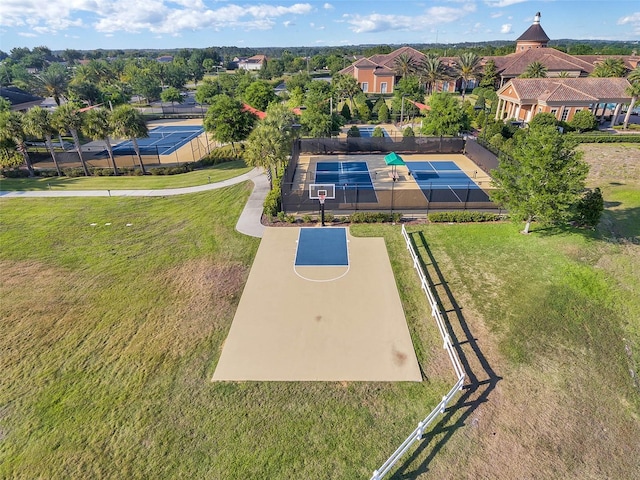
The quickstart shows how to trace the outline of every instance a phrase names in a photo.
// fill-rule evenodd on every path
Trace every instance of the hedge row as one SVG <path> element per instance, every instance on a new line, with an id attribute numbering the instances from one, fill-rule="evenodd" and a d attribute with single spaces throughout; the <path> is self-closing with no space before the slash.
<path id="1" fill-rule="evenodd" d="M 589 133 L 577 134 L 568 133 L 567 135 L 579 143 L 640 143 L 640 134 L 629 134 L 609 135 L 587 134 Z"/>
<path id="2" fill-rule="evenodd" d="M 428 216 L 429 221 L 435 223 L 453 223 L 476 222 L 492 222 L 506 219 L 504 214 L 499 214 L 486 212 L 468 211 L 451 211 L 449 212 L 439 212 L 429 213 Z"/>

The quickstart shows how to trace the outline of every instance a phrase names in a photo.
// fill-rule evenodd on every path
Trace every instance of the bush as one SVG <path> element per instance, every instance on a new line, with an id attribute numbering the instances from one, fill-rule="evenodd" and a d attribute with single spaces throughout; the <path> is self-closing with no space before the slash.
<path id="1" fill-rule="evenodd" d="M 402 217 L 402 213 L 398 213 L 372 212 L 354 212 L 350 217 L 350 223 L 396 223 L 400 221 Z"/>
<path id="2" fill-rule="evenodd" d="M 598 123 L 597 119 L 593 113 L 586 109 L 575 113 L 575 114 L 569 124 L 571 127 L 579 132 L 588 131 L 597 129 Z"/>
<path id="3" fill-rule="evenodd" d="M 304 214 L 306 215 L 303 215 L 302 219 L 304 223 L 312 223 L 313 221 L 312 217 L 308 214 Z"/>
<path id="4" fill-rule="evenodd" d="M 29 176 L 29 172 L 27 170 L 15 169 L 3 169 L 2 171 L 2 175 L 6 178 L 25 178 Z"/>
<path id="5" fill-rule="evenodd" d="M 379 127 L 375 127 L 372 134 L 372 137 L 378 138 L 382 138 L 384 137 L 384 133 L 381 127 L 377 126 Z"/>
<path id="6" fill-rule="evenodd" d="M 353 125 L 347 132 L 347 137 L 359 137 L 361 136 L 360 131 L 357 126 Z"/>
<path id="7" fill-rule="evenodd" d="M 598 224 L 604 208 L 604 201 L 600 188 L 595 188 L 594 190 L 588 189 L 575 206 L 575 214 L 574 219 L 580 226 L 596 227 Z"/>
<path id="8" fill-rule="evenodd" d="M 402 131 L 403 137 L 415 137 L 415 133 L 412 127 L 410 126 L 408 126 Z"/>
<path id="9" fill-rule="evenodd" d="M 275 186 L 267 195 L 263 204 L 264 208 L 264 212 L 267 216 L 272 217 L 277 216 L 281 209 L 280 186 Z"/>
<path id="10" fill-rule="evenodd" d="M 428 214 L 429 221 L 435 223 L 454 223 L 477 222 L 487 222 L 503 220 L 504 219 L 504 215 L 486 212 L 468 211 L 450 211 L 448 212 L 436 212 Z"/>
<path id="11" fill-rule="evenodd" d="M 81 168 L 72 168 L 68 169 L 64 169 L 63 171 L 64 175 L 71 178 L 74 177 L 80 177 L 85 175 L 84 170 Z"/>
<path id="12" fill-rule="evenodd" d="M 640 135 L 632 134 L 627 135 L 621 134 L 604 134 L 595 132 L 581 134 L 573 133 L 569 134 L 572 140 L 574 140 L 578 143 L 640 143 Z"/>

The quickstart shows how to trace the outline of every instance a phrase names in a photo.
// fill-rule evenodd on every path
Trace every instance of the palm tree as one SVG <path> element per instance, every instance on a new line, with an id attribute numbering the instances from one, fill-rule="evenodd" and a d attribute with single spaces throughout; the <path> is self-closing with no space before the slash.
<path id="1" fill-rule="evenodd" d="M 448 75 L 446 66 L 442 62 L 438 55 L 428 54 L 420 64 L 418 68 L 418 73 L 420 80 L 426 87 L 427 94 L 433 93 L 437 82 L 446 79 Z"/>
<path id="2" fill-rule="evenodd" d="M 124 104 L 115 108 L 111 115 L 110 120 L 111 131 L 114 136 L 120 138 L 128 138 L 132 143 L 135 152 L 143 175 L 147 173 L 143 163 L 137 138 L 144 138 L 148 137 L 148 129 L 145 120 L 138 111 L 128 104 Z"/>
<path id="3" fill-rule="evenodd" d="M 360 86 L 356 78 L 349 75 L 338 74 L 334 76 L 334 80 L 333 84 L 335 89 L 338 93 L 341 98 L 348 97 L 350 101 L 351 111 L 354 112 L 354 106 L 353 101 L 354 97 L 362 91 Z"/>
<path id="4" fill-rule="evenodd" d="M 520 78 L 547 78 L 547 69 L 545 65 L 538 61 L 534 61 L 526 67 L 525 71 L 520 76 Z"/>
<path id="5" fill-rule="evenodd" d="M 23 120 L 24 132 L 31 136 L 44 139 L 45 143 L 54 163 L 58 176 L 62 175 L 55 152 L 52 140 L 52 135 L 57 133 L 52 124 L 52 117 L 49 110 L 36 106 L 27 111 L 24 115 Z"/>
<path id="6" fill-rule="evenodd" d="M 61 103 L 61 98 L 65 97 L 68 85 L 68 79 L 65 67 L 59 64 L 54 64 L 37 76 L 42 92 L 46 95 L 52 97 L 59 107 Z"/>
<path id="7" fill-rule="evenodd" d="M 590 75 L 592 77 L 598 77 L 602 78 L 607 77 L 623 77 L 627 71 L 623 58 L 609 57 L 597 64 L 594 70 Z"/>
<path id="8" fill-rule="evenodd" d="M 244 157 L 247 164 L 251 166 L 260 167 L 265 169 L 270 186 L 273 190 L 273 174 L 272 170 L 277 167 L 280 163 L 286 160 L 290 146 L 285 135 L 282 134 L 275 126 L 267 124 L 261 122 L 251 133 L 247 139 Z"/>
<path id="9" fill-rule="evenodd" d="M 396 75 L 400 76 L 404 79 L 407 76 L 413 73 L 417 70 L 417 63 L 415 59 L 406 53 L 402 53 L 395 59 L 394 64 L 394 71 Z"/>
<path id="10" fill-rule="evenodd" d="M 17 151 L 22 155 L 26 166 L 29 172 L 29 176 L 35 176 L 35 174 L 27 149 L 25 142 L 25 132 L 23 126 L 23 114 L 13 111 L 4 111 L 0 113 L 0 140 L 4 141 L 8 140 L 14 143 Z"/>
<path id="11" fill-rule="evenodd" d="M 82 118 L 78 109 L 73 103 L 67 103 L 60 106 L 54 111 L 52 118 L 52 123 L 61 135 L 69 131 L 72 136 L 76 150 L 78 154 L 83 169 L 86 176 L 90 175 L 88 168 L 83 156 L 78 132 L 82 126 Z"/>
<path id="12" fill-rule="evenodd" d="M 478 55 L 472 52 L 466 52 L 457 58 L 457 65 L 458 77 L 462 79 L 462 101 L 464 98 L 468 81 L 475 78 L 479 75 L 482 68 L 480 63 L 481 59 Z"/>
<path id="13" fill-rule="evenodd" d="M 626 92 L 632 96 L 631 101 L 626 113 L 623 124 L 623 129 L 627 129 L 630 118 L 631 113 L 637 101 L 640 96 L 640 66 L 638 66 L 627 76 L 627 80 L 630 82 L 630 86 Z"/>
<path id="14" fill-rule="evenodd" d="M 557 76 L 559 78 L 570 78 L 570 76 L 569 72 L 565 71 L 561 71 Z"/>
<path id="15" fill-rule="evenodd" d="M 116 176 L 119 174 L 113 153 L 113 149 L 109 137 L 111 132 L 111 128 L 109 120 L 110 114 L 108 110 L 101 108 L 92 108 L 82 115 L 85 117 L 83 118 L 82 131 L 84 135 L 94 140 L 104 140 L 106 147 L 114 172 Z"/>

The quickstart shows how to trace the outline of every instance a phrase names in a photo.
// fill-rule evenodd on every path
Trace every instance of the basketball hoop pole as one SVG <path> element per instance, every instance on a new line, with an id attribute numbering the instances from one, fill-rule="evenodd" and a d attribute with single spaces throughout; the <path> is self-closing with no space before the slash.
<path id="1" fill-rule="evenodd" d="M 321 226 L 324 227 L 325 225 L 325 195 L 320 193 L 319 198 L 321 214 Z"/>

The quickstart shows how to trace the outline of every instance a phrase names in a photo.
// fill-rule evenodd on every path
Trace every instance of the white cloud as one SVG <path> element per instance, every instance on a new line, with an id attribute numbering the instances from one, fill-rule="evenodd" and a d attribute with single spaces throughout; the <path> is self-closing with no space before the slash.
<path id="1" fill-rule="evenodd" d="M 525 2 L 529 0 L 485 0 L 485 4 L 490 7 L 494 7 L 499 8 L 506 7 L 517 4 Z"/>
<path id="2" fill-rule="evenodd" d="M 475 4 L 471 3 L 466 3 L 461 8 L 438 7 L 433 7 L 428 9 L 421 15 L 410 16 L 400 15 L 389 15 L 373 14 L 365 16 L 358 15 L 348 16 L 347 23 L 351 24 L 350 29 L 356 33 L 369 33 L 380 32 L 390 30 L 419 31 L 424 30 L 425 26 L 446 24 L 454 22 L 462 18 L 475 11 Z"/>
<path id="3" fill-rule="evenodd" d="M 500 33 L 503 34 L 510 34 L 513 32 L 512 29 L 512 24 L 504 24 L 501 26 Z"/>
<path id="4" fill-rule="evenodd" d="M 285 21 L 282 23 L 285 28 L 289 28 L 287 27 L 291 26 L 296 24 L 290 21 Z"/>
<path id="5" fill-rule="evenodd" d="M 325 3 L 323 6 L 324 9 L 327 10 L 332 10 L 334 9 L 333 5 L 329 3 Z"/>
<path id="6" fill-rule="evenodd" d="M 32 38 L 33 37 L 37 37 L 37 35 L 33 33 L 27 32 L 19 32 L 18 34 L 19 36 Z"/>
<path id="7" fill-rule="evenodd" d="M 618 19 L 617 23 L 618 25 L 622 25 L 631 24 L 635 29 L 637 32 L 639 28 L 640 30 L 640 12 L 636 12 L 632 14 Z"/>
<path id="8" fill-rule="evenodd" d="M 138 0 L 134 2 L 127 0 L 1 0 L 0 5 L 0 25 L 10 27 L 19 27 L 26 26 L 43 29 L 50 33 L 91 23 L 98 32 L 140 32 L 144 31 L 175 35 L 185 30 L 215 29 L 227 27 L 250 29 L 269 29 L 275 26 L 277 18 L 289 15 L 305 15 L 311 13 L 313 9 L 309 3 L 298 3 L 290 5 L 278 5 L 266 0 L 261 4 L 237 5 L 232 3 L 216 4 L 218 8 L 206 6 L 204 0 Z"/>

